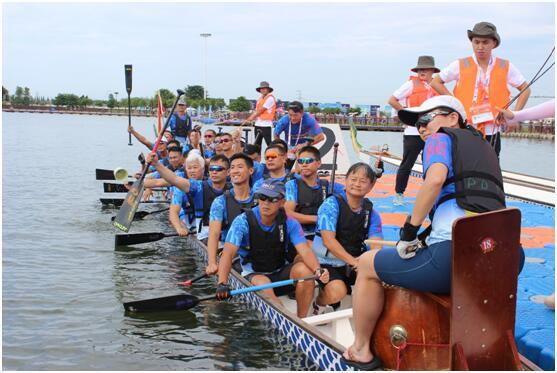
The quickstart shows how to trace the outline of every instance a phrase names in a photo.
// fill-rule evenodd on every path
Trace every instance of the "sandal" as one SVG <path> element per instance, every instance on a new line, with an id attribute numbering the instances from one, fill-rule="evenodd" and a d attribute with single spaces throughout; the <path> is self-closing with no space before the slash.
<path id="1" fill-rule="evenodd" d="M 349 348 L 346 351 L 342 356 L 342 360 L 346 365 L 357 369 L 363 371 L 369 371 L 376 370 L 382 367 L 383 365 L 382 361 L 375 355 L 372 360 L 368 362 L 361 362 L 354 360 L 354 357 L 349 346 Z M 345 356 L 346 353 L 348 356 L 348 360 Z"/>

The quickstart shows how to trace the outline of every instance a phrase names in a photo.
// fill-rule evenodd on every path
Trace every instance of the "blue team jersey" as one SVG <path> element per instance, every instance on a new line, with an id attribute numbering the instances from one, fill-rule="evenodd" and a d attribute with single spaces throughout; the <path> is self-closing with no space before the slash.
<path id="1" fill-rule="evenodd" d="M 432 230 L 426 241 L 428 245 L 452 239 L 452 225 L 455 219 L 465 216 L 465 210 L 458 206 L 456 199 L 450 199 L 437 207 L 437 203 L 441 197 L 455 192 L 455 186 L 453 182 L 443 187 L 434 205 L 435 212 L 432 223 Z M 445 165 L 448 170 L 447 178 L 453 177 L 454 173 L 452 161 L 452 144 L 451 139 L 447 134 L 441 133 L 435 133 L 426 140 L 423 153 L 424 173 L 427 178 L 427 171 L 433 164 L 438 163 Z"/>
<path id="2" fill-rule="evenodd" d="M 176 116 L 179 114 L 173 114 L 170 119 L 169 124 L 170 129 L 173 134 L 175 134 L 176 128 Z M 182 116 L 179 117 L 180 119 L 185 120 L 190 116 L 187 113 Z M 191 122 L 190 120 L 190 125 L 187 129 L 187 131 L 191 131 Z"/>
<path id="3" fill-rule="evenodd" d="M 228 219 L 226 205 L 224 194 L 216 198 L 212 203 L 210 211 L 210 221 L 217 221 L 222 222 L 221 223 Z M 250 196 L 245 200 L 237 200 L 238 202 L 243 203 L 248 203 L 253 201 L 253 190 L 250 190 Z M 222 228 L 221 231 L 221 241 L 225 241 L 228 232 L 228 228 Z M 230 189 L 231 196 L 235 196 L 234 189 Z M 228 221 L 229 227 L 232 222 Z"/>
<path id="4" fill-rule="evenodd" d="M 254 172 L 251 177 L 252 183 L 252 184 L 259 180 L 263 178 L 264 170 L 264 164 L 256 161 L 254 161 Z"/>
<path id="5" fill-rule="evenodd" d="M 336 228 L 340 211 L 338 202 L 334 196 L 329 197 L 323 202 L 318 211 L 318 215 L 316 233 L 324 230 L 336 232 Z M 326 255 L 327 250 L 320 236 L 316 235 L 313 243 L 312 248 L 321 264 L 327 264 L 335 266 L 340 266 L 345 265 L 345 262 L 333 256 L 332 254 Z M 373 237 L 379 239 L 383 239 L 382 226 L 381 218 L 378 212 L 373 208 L 367 236 L 369 238 Z M 346 196 L 343 192 L 342 197 L 346 202 Z"/>
<path id="6" fill-rule="evenodd" d="M 291 123 L 290 118 L 288 114 L 280 118 L 275 127 L 274 131 L 274 135 L 279 136 L 283 131 L 285 134 L 285 138 L 287 143 L 289 142 L 290 146 L 296 146 L 301 140 L 301 138 L 308 137 L 314 137 L 323 132 L 323 131 L 313 116 L 306 112 L 304 112 L 301 121 L 301 128 L 299 123 Z"/>
<path id="7" fill-rule="evenodd" d="M 188 193 L 186 193 L 179 188 L 175 188 L 176 190 L 173 196 L 171 204 L 174 205 L 186 206 L 188 202 L 187 194 L 193 198 L 196 211 L 195 212 L 196 217 L 200 218 L 203 217 L 203 212 L 204 208 L 203 203 L 203 181 L 201 180 L 189 179 L 190 184 L 190 188 Z M 218 191 L 213 186 L 212 180 L 207 180 L 208 184 L 213 190 Z"/>
<path id="8" fill-rule="evenodd" d="M 254 272 L 251 263 L 245 263 L 245 259 L 248 254 L 246 247 L 249 247 L 249 225 L 246 213 L 241 213 L 232 223 L 226 237 L 226 242 L 239 248 L 238 252 L 241 258 L 242 274 L 244 276 Z M 287 235 L 290 241 L 293 245 L 297 245 L 306 242 L 306 240 L 300 224 L 294 219 L 287 217 L 286 224 Z M 266 226 L 261 223 L 261 217 L 258 206 L 252 209 L 252 210 L 260 226 L 263 230 L 268 232 L 273 230 L 276 224 L 275 223 L 271 226 Z"/>
<path id="9" fill-rule="evenodd" d="M 275 178 L 269 177 L 267 179 L 263 178 L 263 177 L 254 182 L 253 188 L 254 192 L 257 192 L 257 190 L 265 180 L 274 181 L 281 181 L 286 184 L 287 180 L 287 177 L 290 175 L 289 170 L 286 170 L 285 176 L 279 178 Z"/>

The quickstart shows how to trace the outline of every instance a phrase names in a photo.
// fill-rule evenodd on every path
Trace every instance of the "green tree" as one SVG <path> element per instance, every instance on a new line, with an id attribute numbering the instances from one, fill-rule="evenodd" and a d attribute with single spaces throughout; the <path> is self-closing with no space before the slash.
<path id="1" fill-rule="evenodd" d="M 10 97 L 9 92 L 3 85 L 2 87 L 2 101 L 10 101 Z"/>
<path id="2" fill-rule="evenodd" d="M 171 91 L 167 89 L 163 88 L 162 87 L 159 91 L 161 96 L 162 103 L 165 108 L 171 108 L 175 101 L 176 97 L 176 95 Z M 157 99 L 157 94 L 155 93 L 154 99 L 154 103 L 155 103 L 153 107 L 156 107 Z"/>
<path id="3" fill-rule="evenodd" d="M 199 100 L 204 99 L 204 87 L 200 85 L 196 85 L 190 86 L 188 85 L 185 89 L 185 95 L 187 100 Z"/>
<path id="4" fill-rule="evenodd" d="M 108 108 L 112 109 L 113 108 L 116 106 L 116 100 L 113 94 L 111 92 L 108 97 L 108 101 L 107 104 Z"/>
<path id="5" fill-rule="evenodd" d="M 30 91 L 31 90 L 27 87 L 24 87 L 23 96 L 23 104 L 26 105 L 30 105 L 32 101 L 32 97 Z"/>
<path id="6" fill-rule="evenodd" d="M 241 96 L 236 99 L 230 100 L 230 104 L 228 106 L 231 111 L 244 112 L 251 110 L 251 102 L 244 97 L 245 96 Z"/>
<path id="7" fill-rule="evenodd" d="M 309 113 L 313 114 L 318 113 L 322 112 L 321 111 L 321 109 L 317 106 L 312 106 L 308 107 L 306 111 Z"/>
<path id="8" fill-rule="evenodd" d="M 86 107 L 92 105 L 93 102 L 94 101 L 87 96 L 83 95 L 78 99 L 78 106 L 81 107 Z"/>
<path id="9" fill-rule="evenodd" d="M 102 107 L 106 105 L 107 103 L 107 101 L 106 100 L 102 100 L 96 99 L 98 100 L 93 100 L 93 106 L 98 107 Z"/>
<path id="10" fill-rule="evenodd" d="M 359 116 L 361 113 L 361 108 L 357 107 L 352 108 L 352 107 L 348 109 L 348 112 L 351 113 L 357 113 Z"/>
<path id="11" fill-rule="evenodd" d="M 322 111 L 323 113 L 328 114 L 338 114 L 342 111 L 341 110 L 340 108 L 324 108 Z"/>
<path id="12" fill-rule="evenodd" d="M 12 102 L 15 104 L 23 104 L 23 95 L 24 91 L 22 87 L 18 86 L 17 85 L 15 93 L 12 97 Z"/>

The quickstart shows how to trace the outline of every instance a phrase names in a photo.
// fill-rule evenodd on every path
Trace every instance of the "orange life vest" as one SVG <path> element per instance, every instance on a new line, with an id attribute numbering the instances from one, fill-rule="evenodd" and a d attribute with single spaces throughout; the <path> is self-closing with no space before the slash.
<path id="1" fill-rule="evenodd" d="M 510 101 L 510 92 L 508 88 L 507 81 L 510 62 L 507 60 L 496 58 L 489 80 L 488 99 L 494 118 L 499 114 L 494 105 L 502 108 Z M 464 106 L 468 120 L 471 123 L 470 107 L 474 105 L 473 99 L 477 76 L 478 66 L 472 57 L 459 59 L 460 73 L 460 77 L 456 84 L 453 92 L 454 96 L 458 98 Z M 485 96 L 485 92 L 480 85 L 478 92 L 477 104 L 482 104 Z M 483 123 L 478 126 L 479 130 L 483 132 L 483 126 L 488 123 Z"/>
<path id="2" fill-rule="evenodd" d="M 270 112 L 266 109 L 258 118 L 261 120 L 266 120 L 273 121 L 275 117 L 276 109 L 276 100 L 274 96 L 270 93 L 258 99 L 256 105 L 256 111 L 259 111 L 263 106 L 265 102 L 268 97 L 273 97 L 274 103 L 272 108 Z"/>
<path id="3" fill-rule="evenodd" d="M 420 106 L 423 102 L 432 97 L 433 97 L 439 94 L 428 85 L 426 85 L 424 81 L 420 80 L 418 76 L 410 76 L 409 78 L 413 83 L 412 91 L 411 95 L 406 98 L 406 107 L 415 107 Z"/>

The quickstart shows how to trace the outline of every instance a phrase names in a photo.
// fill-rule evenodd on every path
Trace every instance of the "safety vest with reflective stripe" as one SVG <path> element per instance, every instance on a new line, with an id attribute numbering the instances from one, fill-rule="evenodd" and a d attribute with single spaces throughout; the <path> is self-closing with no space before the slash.
<path id="1" fill-rule="evenodd" d="M 413 82 L 411 95 L 406 98 L 406 107 L 415 107 L 420 106 L 423 102 L 432 97 L 433 97 L 439 94 L 434 90 L 427 84 L 416 76 L 410 76 L 409 80 Z"/>
<path id="2" fill-rule="evenodd" d="M 503 107 L 509 102 L 510 96 L 510 92 L 507 84 L 510 61 L 504 59 L 496 58 L 489 80 L 488 100 L 495 118 L 498 113 L 494 106 Z M 460 71 L 460 77 L 455 86 L 453 93 L 461 102 L 465 109 L 467 117 L 471 118 L 470 107 L 474 105 L 473 99 L 477 76 L 478 66 L 472 57 L 459 59 Z M 478 104 L 482 104 L 483 100 L 483 95 L 478 91 Z M 472 121 L 469 118 L 468 122 Z"/>
<path id="3" fill-rule="evenodd" d="M 275 97 L 271 94 L 270 93 L 258 99 L 256 105 L 256 111 L 259 111 L 263 106 L 268 97 L 272 97 L 274 102 L 272 107 L 270 111 L 267 109 L 261 114 L 259 115 L 258 119 L 265 121 L 273 121 L 275 117 L 276 107 L 276 101 Z"/>

